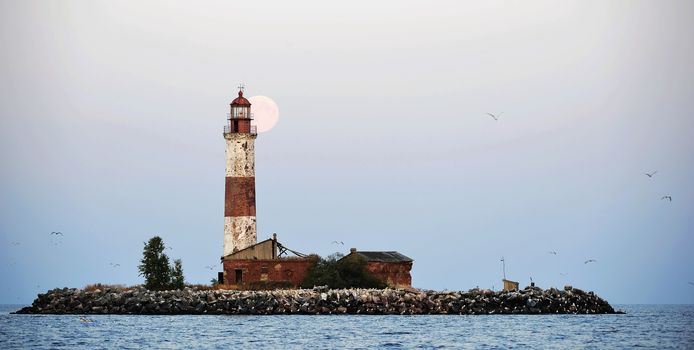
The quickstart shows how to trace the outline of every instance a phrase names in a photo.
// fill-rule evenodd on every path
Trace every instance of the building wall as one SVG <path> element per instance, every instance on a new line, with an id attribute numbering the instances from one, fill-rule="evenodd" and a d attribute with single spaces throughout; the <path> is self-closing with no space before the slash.
<path id="1" fill-rule="evenodd" d="M 411 287 L 411 277 L 410 273 L 412 266 L 412 262 L 367 262 L 367 270 L 376 277 L 384 281 L 390 288 L 407 288 Z"/>
<path id="2" fill-rule="evenodd" d="M 252 259 L 224 260 L 223 264 L 225 275 L 225 284 L 242 289 L 252 282 L 270 281 L 275 282 L 286 281 L 291 283 L 294 288 L 299 287 L 306 275 L 309 268 L 312 264 L 312 260 L 303 258 L 291 259 Z M 235 283 L 236 269 L 240 269 L 243 272 L 242 285 Z"/>
<path id="3" fill-rule="evenodd" d="M 277 256 L 275 256 L 276 249 L 274 240 L 266 240 L 256 244 L 236 252 L 236 253 L 224 257 L 225 259 L 234 260 L 249 260 L 253 259 L 255 260 L 260 259 L 262 260 L 273 259 Z"/>

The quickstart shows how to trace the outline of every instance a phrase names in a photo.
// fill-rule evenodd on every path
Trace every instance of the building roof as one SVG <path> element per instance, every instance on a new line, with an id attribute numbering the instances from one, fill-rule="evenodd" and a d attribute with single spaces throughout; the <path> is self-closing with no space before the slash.
<path id="1" fill-rule="evenodd" d="M 238 97 L 231 102 L 231 106 L 251 106 L 251 103 L 244 97 L 243 96 L 243 90 L 239 90 L 238 95 Z"/>
<path id="2" fill-rule="evenodd" d="M 249 246 L 222 257 L 223 259 L 228 258 L 233 259 L 237 257 L 244 258 L 248 258 L 249 254 L 253 256 L 257 248 L 262 249 L 260 250 L 265 250 L 270 249 L 270 251 L 262 251 L 263 255 L 268 255 L 273 259 L 275 254 L 274 251 L 274 246 L 272 245 L 273 237 L 265 240 Z M 269 245 L 269 247 L 263 247 L 267 245 Z M 254 257 L 257 258 L 257 256 Z M 264 249 L 263 248 L 268 248 Z"/>
<path id="3" fill-rule="evenodd" d="M 364 258 L 369 262 L 412 262 L 412 259 L 396 251 L 356 251 L 349 254 L 357 254 Z"/>

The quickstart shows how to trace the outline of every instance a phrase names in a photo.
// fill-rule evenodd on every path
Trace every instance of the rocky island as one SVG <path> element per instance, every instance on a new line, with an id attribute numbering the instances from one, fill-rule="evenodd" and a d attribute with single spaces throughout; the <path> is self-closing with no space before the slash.
<path id="1" fill-rule="evenodd" d="M 472 289 L 468 291 L 432 291 L 397 289 L 329 289 L 325 287 L 316 287 L 312 289 L 299 289 L 256 291 L 242 291 L 217 289 L 207 290 L 187 287 L 181 290 L 151 291 L 141 287 L 120 288 L 112 287 L 90 290 L 70 288 L 54 289 L 38 296 L 31 306 L 18 310 L 16 314 L 127 314 L 150 315 L 203 314 L 222 315 L 335 314 L 398 315 L 442 314 L 468 315 L 491 314 L 609 314 L 618 313 L 604 300 L 593 293 L 567 286 L 562 290 L 531 287 L 516 291 L 495 291 L 483 289 Z"/>

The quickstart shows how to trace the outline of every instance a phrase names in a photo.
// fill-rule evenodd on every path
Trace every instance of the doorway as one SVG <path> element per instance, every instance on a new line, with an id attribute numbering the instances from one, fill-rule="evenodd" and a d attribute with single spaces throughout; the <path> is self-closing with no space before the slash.
<path id="1" fill-rule="evenodd" d="M 239 285 L 242 284 L 242 280 L 243 272 L 241 269 L 235 269 L 235 284 Z"/>

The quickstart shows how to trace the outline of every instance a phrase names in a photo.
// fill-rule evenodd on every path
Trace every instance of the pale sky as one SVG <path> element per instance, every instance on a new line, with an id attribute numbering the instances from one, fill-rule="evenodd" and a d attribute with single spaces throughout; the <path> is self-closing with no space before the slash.
<path id="1" fill-rule="evenodd" d="M 396 250 L 414 259 L 413 286 L 428 289 L 501 288 L 501 256 L 505 256 L 507 277 L 527 286 L 531 277 L 540 287 L 571 285 L 596 292 L 612 303 L 694 303 L 694 117 L 694 1 L 225 1 L 219 2 L 61 1 L 0 1 L 0 280 L 0 303 L 30 303 L 38 292 L 55 287 L 80 287 L 90 283 L 141 284 L 137 269 L 144 241 L 157 234 L 164 238 L 170 258 L 181 258 L 188 283 L 207 283 L 217 275 L 204 266 L 218 263 L 223 241 L 224 140 L 221 134 L 230 102 L 236 95 L 238 82 L 246 82 L 246 96 L 264 95 L 276 100 L 281 115 L 277 126 L 256 139 L 256 177 L 259 241 L 276 231 L 282 243 L 297 251 L 325 255 L 355 247 L 361 250 Z M 49 235 L 52 230 L 65 233 L 60 239 Z M 496 122 L 485 113 L 501 114 Z"/>

